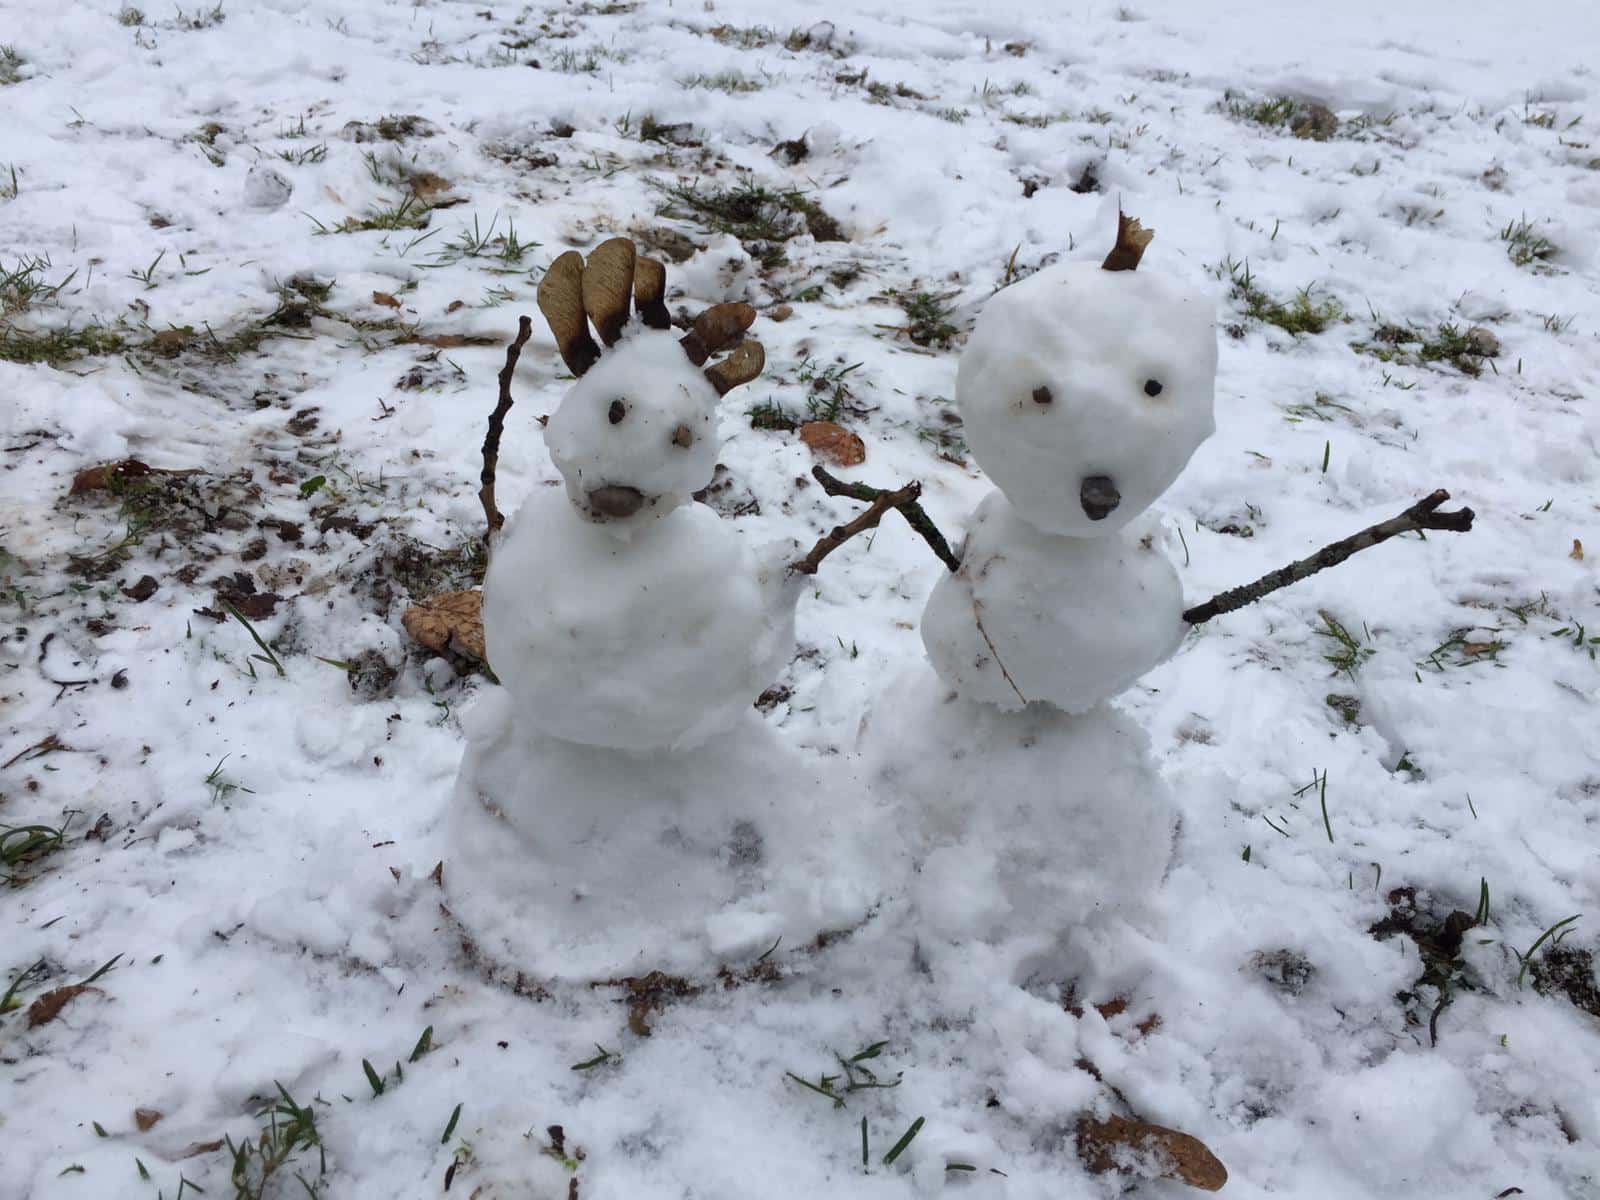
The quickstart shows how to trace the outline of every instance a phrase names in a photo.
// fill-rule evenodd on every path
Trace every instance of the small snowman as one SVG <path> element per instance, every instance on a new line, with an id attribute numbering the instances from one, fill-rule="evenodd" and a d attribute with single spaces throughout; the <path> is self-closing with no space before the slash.
<path id="1" fill-rule="evenodd" d="M 1180 581 L 1146 512 L 1213 429 L 1213 393 L 1217 356 L 1212 301 L 1156 274 L 1134 270 L 1152 234 L 1120 214 L 1116 247 L 1102 264 L 1070 262 L 1041 271 L 989 299 L 958 365 L 957 399 L 972 453 L 996 485 L 970 518 L 959 570 L 940 578 L 923 613 L 922 640 L 944 688 L 932 688 L 920 673 L 901 681 L 869 721 L 863 745 L 871 769 L 921 814 L 917 895 L 920 925 L 935 944 L 997 947 L 1001 965 L 1018 975 L 1062 971 L 1061 948 L 1147 911 L 1171 856 L 1177 812 L 1137 726 L 1104 703 L 1174 652 L 1186 632 Z M 1106 954 L 1075 955 L 1071 970 L 1082 973 Z M 913 756 L 901 749 L 911 737 L 922 750 Z"/>
<path id="2" fill-rule="evenodd" d="M 714 476 L 720 396 L 759 374 L 765 358 L 758 342 L 742 340 L 756 313 L 744 304 L 716 304 L 681 337 L 670 329 L 663 267 L 617 237 L 583 257 L 571 251 L 556 259 L 541 282 L 537 301 L 576 380 L 545 427 L 546 446 L 565 487 L 532 494 L 495 544 L 484 586 L 483 620 L 488 659 L 503 687 L 487 692 L 463 722 L 469 741 L 457 782 L 446 876 L 453 914 L 491 960 L 548 977 L 603 977 L 635 967 L 690 970 L 712 957 L 761 948 L 802 922 L 810 933 L 854 921 L 867 901 L 802 882 L 826 879 L 827 836 L 807 836 L 821 822 L 810 801 L 844 785 L 778 742 L 751 707 L 792 655 L 794 608 L 804 581 L 792 571 L 794 543 L 753 548 L 740 530 L 691 498 Z"/>
<path id="3" fill-rule="evenodd" d="M 1046 269 L 995 295 L 982 313 L 958 368 L 957 397 L 971 452 L 998 488 L 980 503 L 969 525 L 961 569 L 936 585 L 922 620 L 923 641 L 938 673 L 962 695 L 1012 710 L 1037 700 L 1079 714 L 1121 691 L 1174 652 L 1186 632 L 1180 582 L 1145 514 L 1214 429 L 1213 396 L 1217 357 L 1212 301 L 1158 274 L 1134 270 L 1153 234 L 1120 214 L 1117 247 L 1101 266 L 1077 261 Z"/>

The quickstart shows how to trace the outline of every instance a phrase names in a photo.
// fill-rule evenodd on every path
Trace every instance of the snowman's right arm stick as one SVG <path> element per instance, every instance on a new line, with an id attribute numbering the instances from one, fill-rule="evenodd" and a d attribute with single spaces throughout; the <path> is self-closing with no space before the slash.
<path id="1" fill-rule="evenodd" d="M 1202 604 L 1183 612 L 1184 621 L 1195 626 L 1219 615 L 1234 611 L 1325 569 L 1339 564 L 1358 552 L 1403 533 L 1430 530 L 1470 532 L 1475 515 L 1469 507 L 1446 513 L 1435 511 L 1450 498 L 1448 492 L 1440 488 L 1397 516 L 1322 548 L 1311 556 L 1274 571 L 1247 585 L 1225 591 Z"/>

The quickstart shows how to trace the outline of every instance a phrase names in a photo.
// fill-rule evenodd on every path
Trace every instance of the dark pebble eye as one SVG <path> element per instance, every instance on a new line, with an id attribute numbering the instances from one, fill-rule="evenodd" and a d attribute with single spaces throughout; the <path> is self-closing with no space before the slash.
<path id="1" fill-rule="evenodd" d="M 624 418 L 626 411 L 625 403 L 620 399 L 616 399 L 611 402 L 608 412 L 608 420 L 613 425 L 620 423 Z"/>
<path id="2" fill-rule="evenodd" d="M 1163 386 L 1158 380 L 1150 379 L 1144 383 L 1144 391 L 1147 396 L 1154 397 L 1160 395 L 1163 390 Z"/>
<path id="3" fill-rule="evenodd" d="M 1042 406 L 1047 406 L 1051 404 L 1053 400 L 1052 393 L 1048 387 L 1041 385 L 1033 390 L 1032 395 L 1033 400 L 1038 404 Z"/>

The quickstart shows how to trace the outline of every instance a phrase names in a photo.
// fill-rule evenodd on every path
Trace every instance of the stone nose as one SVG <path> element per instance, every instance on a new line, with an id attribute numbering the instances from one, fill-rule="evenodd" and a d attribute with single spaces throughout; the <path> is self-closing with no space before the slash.
<path id="1" fill-rule="evenodd" d="M 589 502 L 596 511 L 606 516 L 617 518 L 626 518 L 632 516 L 642 508 L 645 502 L 645 497 L 638 489 L 626 486 L 608 485 L 592 489 L 588 493 Z"/>
<path id="2" fill-rule="evenodd" d="M 1084 512 L 1093 521 L 1102 520 L 1118 507 L 1121 497 L 1112 479 L 1108 476 L 1098 475 L 1084 478 L 1080 487 L 1080 502 Z"/>

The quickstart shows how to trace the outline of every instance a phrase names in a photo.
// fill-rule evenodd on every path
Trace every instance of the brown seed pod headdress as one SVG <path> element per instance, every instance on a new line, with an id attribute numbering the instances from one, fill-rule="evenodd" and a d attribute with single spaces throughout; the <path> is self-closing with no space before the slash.
<path id="1" fill-rule="evenodd" d="M 628 319 L 630 299 L 642 323 L 653 329 L 670 329 L 671 321 L 665 302 L 665 265 L 639 255 L 632 240 L 620 237 L 603 242 L 585 258 L 574 250 L 556 257 L 538 286 L 537 302 L 554 336 L 562 358 L 574 375 L 580 377 L 598 360 L 602 352 L 588 329 L 591 322 L 607 347 L 616 344 Z M 703 371 L 720 395 L 756 377 L 765 365 L 761 344 L 743 337 L 757 315 L 750 306 L 739 302 L 713 305 L 698 317 L 680 343 L 690 361 L 697 367 L 725 348 L 735 347 L 730 355 Z"/>

